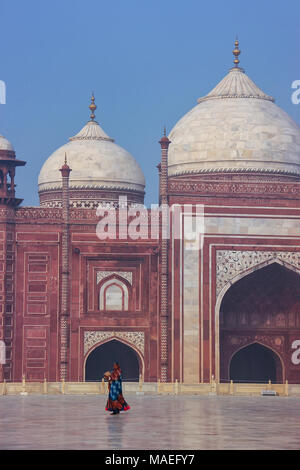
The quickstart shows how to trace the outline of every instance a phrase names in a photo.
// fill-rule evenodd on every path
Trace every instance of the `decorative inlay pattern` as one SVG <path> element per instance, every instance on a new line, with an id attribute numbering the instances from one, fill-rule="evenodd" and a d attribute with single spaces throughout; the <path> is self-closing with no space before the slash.
<path id="1" fill-rule="evenodd" d="M 117 183 L 105 184 L 100 182 L 92 183 L 81 183 L 75 184 L 77 183 L 72 181 L 71 184 L 70 189 L 95 189 L 95 190 L 99 189 L 104 190 L 108 189 L 113 190 L 124 190 L 133 191 L 138 190 L 136 186 L 141 186 L 138 184 L 132 183 L 125 183 L 122 185 L 118 185 Z M 44 183 L 39 184 L 40 188 L 39 193 L 46 191 L 57 190 L 61 189 L 61 184 L 57 182 L 57 183 Z M 141 188 L 140 192 L 143 192 Z"/>
<path id="2" fill-rule="evenodd" d="M 116 208 L 124 207 L 120 203 L 119 195 L 127 196 L 125 207 L 130 207 L 142 205 L 144 200 L 143 194 L 132 190 L 129 190 L 123 193 L 116 191 L 115 192 L 106 190 L 104 191 L 96 189 L 92 191 L 84 190 L 70 190 L 70 208 L 97 209 L 98 207 L 109 208 L 113 207 Z M 62 196 L 61 191 L 48 191 L 40 192 L 40 203 L 41 207 L 59 208 L 62 207 Z"/>
<path id="3" fill-rule="evenodd" d="M 123 278 L 129 282 L 132 286 L 132 272 L 118 271 L 98 271 L 97 274 L 97 284 L 103 280 L 103 279 L 115 274 Z"/>
<path id="4" fill-rule="evenodd" d="M 49 220 L 57 219 L 62 220 L 63 216 L 62 213 L 62 209 L 53 208 L 31 207 L 24 207 L 20 208 L 15 211 L 16 219 L 39 219 L 37 218 L 45 219 L 51 219 Z"/>
<path id="5" fill-rule="evenodd" d="M 248 167 L 242 168 L 232 168 L 228 167 L 218 168 L 203 168 L 205 169 L 198 168 L 186 170 L 181 170 L 175 171 L 177 170 L 172 169 L 172 165 L 169 165 L 169 176 L 176 176 L 192 174 L 213 173 L 260 173 L 277 174 L 298 175 L 299 177 L 299 172 L 295 170 L 291 170 L 293 171 L 265 168 L 252 168 Z"/>
<path id="6" fill-rule="evenodd" d="M 109 209 L 114 208 L 116 209 L 128 207 L 139 209 L 140 207 L 145 208 L 141 202 L 135 202 L 129 201 L 127 205 L 121 206 L 118 201 L 108 201 L 106 202 L 102 200 L 96 199 L 95 200 L 91 199 L 86 200 L 82 199 L 75 200 L 71 199 L 70 202 L 70 208 L 87 209 L 96 209 L 99 207 L 105 209 Z M 61 208 L 62 204 L 61 200 L 52 200 L 50 201 L 41 201 L 41 206 L 49 208 Z"/>
<path id="7" fill-rule="evenodd" d="M 221 194 L 219 193 L 248 194 L 252 194 L 252 193 L 265 195 L 266 194 L 279 195 L 286 194 L 296 198 L 300 193 L 300 185 L 296 183 L 274 182 L 267 181 L 265 182 L 230 182 L 226 181 L 218 182 L 211 182 L 201 181 L 197 182 L 179 181 L 171 181 L 169 184 L 169 188 L 170 192 L 205 193 L 214 193 Z"/>
<path id="8" fill-rule="evenodd" d="M 223 287 L 232 279 L 237 275 L 256 265 L 258 265 L 266 261 L 270 261 L 278 259 L 300 269 L 300 252 L 250 251 L 239 251 L 217 250 L 216 257 L 217 271 L 216 275 L 217 281 L 217 296 Z"/>
<path id="9" fill-rule="evenodd" d="M 48 207 L 44 204 L 43 207 L 22 207 L 15 210 L 0 210 L 0 218 L 4 218 L 8 219 L 8 215 L 13 220 L 15 218 L 19 221 L 31 219 L 55 220 L 60 221 L 63 219 L 62 211 L 62 207 Z M 99 220 L 99 216 L 97 216 L 96 209 L 86 208 L 75 208 L 70 205 L 69 212 L 69 220 L 90 220 L 94 222 Z M 147 213 L 140 214 L 141 224 L 159 223 L 158 219 L 159 215 L 152 214 L 148 209 Z M 128 207 L 137 208 L 139 211 L 139 203 L 132 203 L 128 200 Z M 136 217 L 134 216 L 128 216 L 128 223 Z M 98 203 L 96 207 L 100 207 Z M 77 230 L 81 230 L 79 226 Z M 118 209 L 118 203 L 116 207 Z"/>
<path id="10" fill-rule="evenodd" d="M 96 344 L 111 338 L 124 339 L 128 343 L 133 345 L 137 349 L 144 355 L 144 345 L 145 341 L 144 336 L 144 332 L 140 331 L 131 332 L 129 331 L 85 331 L 84 336 L 84 355 Z"/>

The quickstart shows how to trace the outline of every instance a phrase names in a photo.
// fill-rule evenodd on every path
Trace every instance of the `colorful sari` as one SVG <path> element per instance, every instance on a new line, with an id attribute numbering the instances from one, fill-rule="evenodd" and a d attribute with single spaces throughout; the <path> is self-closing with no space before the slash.
<path id="1" fill-rule="evenodd" d="M 120 367 L 115 369 L 114 369 L 111 375 L 108 386 L 109 386 L 109 393 L 107 402 L 105 410 L 115 412 L 126 411 L 130 409 L 130 407 L 124 399 L 122 392 L 122 376 Z"/>

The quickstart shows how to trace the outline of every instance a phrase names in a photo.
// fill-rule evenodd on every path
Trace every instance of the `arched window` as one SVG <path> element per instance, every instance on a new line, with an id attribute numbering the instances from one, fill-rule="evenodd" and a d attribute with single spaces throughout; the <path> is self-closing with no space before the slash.
<path id="1" fill-rule="evenodd" d="M 115 284 L 111 284 L 105 289 L 104 294 L 104 298 L 105 310 L 122 310 L 123 308 L 123 289 L 119 286 Z"/>
<path id="2" fill-rule="evenodd" d="M 111 310 L 115 311 L 128 310 L 128 289 L 125 283 L 124 283 L 118 279 L 113 278 L 103 283 L 100 288 L 99 297 L 99 304 L 100 310 Z"/>

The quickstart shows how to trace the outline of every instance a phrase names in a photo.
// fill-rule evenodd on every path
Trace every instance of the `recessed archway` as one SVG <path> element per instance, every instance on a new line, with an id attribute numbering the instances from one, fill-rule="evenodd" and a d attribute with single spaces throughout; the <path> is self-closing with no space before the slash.
<path id="1" fill-rule="evenodd" d="M 249 273 L 241 274 L 222 290 L 217 300 L 216 307 L 216 376 L 221 382 L 230 380 L 229 368 L 230 360 L 236 352 L 251 343 L 260 342 L 274 352 L 279 361 L 281 373 L 277 373 L 277 381 L 289 379 L 289 372 L 285 357 L 285 349 L 289 339 L 288 334 L 291 328 L 297 329 L 300 319 L 298 312 L 300 311 L 300 290 L 299 273 L 296 269 L 277 261 L 258 266 Z"/>
<path id="2" fill-rule="evenodd" d="M 108 370 L 112 370 L 114 361 L 118 361 L 121 367 L 123 380 L 133 382 L 139 380 L 140 368 L 140 363 L 139 358 L 134 349 L 120 341 L 113 339 L 94 348 L 89 354 L 85 362 L 85 381 L 101 381 L 104 373 Z"/>
<path id="3" fill-rule="evenodd" d="M 282 368 L 280 359 L 275 352 L 259 343 L 253 343 L 242 348 L 235 353 L 230 362 L 229 378 L 235 382 L 248 383 L 250 382 L 255 383 L 267 383 L 270 379 L 272 383 L 277 382 L 282 380 Z"/>

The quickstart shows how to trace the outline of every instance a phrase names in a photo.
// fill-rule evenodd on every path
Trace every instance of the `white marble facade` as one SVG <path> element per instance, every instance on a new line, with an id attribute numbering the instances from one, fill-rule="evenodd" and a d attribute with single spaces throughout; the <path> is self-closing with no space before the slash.
<path id="1" fill-rule="evenodd" d="M 199 346 L 199 317 L 200 313 L 199 308 L 199 238 L 192 239 L 190 236 L 190 228 L 185 223 L 183 246 L 183 319 L 183 381 L 187 383 L 197 383 L 200 381 L 199 374 L 199 359 L 200 355 Z M 190 217 L 188 214 L 185 219 Z"/>

